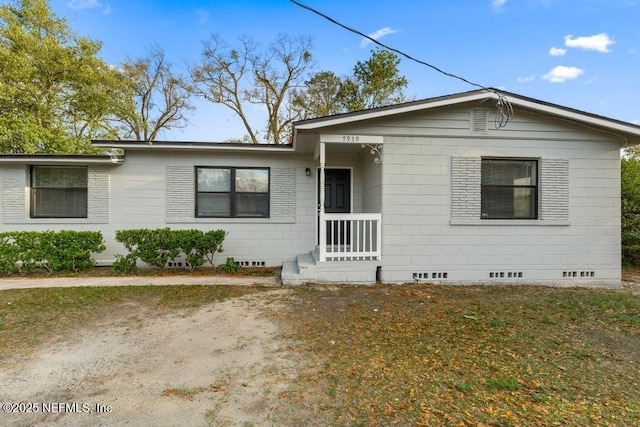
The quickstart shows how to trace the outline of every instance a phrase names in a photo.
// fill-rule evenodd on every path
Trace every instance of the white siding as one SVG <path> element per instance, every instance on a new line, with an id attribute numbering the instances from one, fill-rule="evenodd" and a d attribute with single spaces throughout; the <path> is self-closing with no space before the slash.
<path id="1" fill-rule="evenodd" d="M 362 190 L 363 208 L 363 213 L 378 213 L 382 212 L 382 194 L 381 190 L 382 170 L 382 164 L 374 162 L 374 158 L 366 151 L 362 156 L 360 164 L 362 170 L 363 182 Z"/>
<path id="2" fill-rule="evenodd" d="M 217 257 L 216 262 L 224 262 L 226 257 L 234 257 L 236 261 L 257 262 L 270 266 L 279 265 L 284 261 L 294 259 L 297 254 L 311 251 L 315 245 L 315 177 L 306 177 L 305 168 L 312 165 L 307 157 L 265 153 L 229 153 L 157 152 L 153 153 L 129 150 L 126 154 L 125 164 L 112 170 L 111 189 L 111 219 L 109 227 L 103 231 L 108 244 L 108 251 L 101 255 L 102 262 L 107 263 L 113 260 L 115 253 L 123 253 L 124 249 L 115 240 L 115 230 L 129 228 L 149 228 L 170 227 L 176 229 L 194 228 L 203 230 L 222 229 L 229 233 L 224 243 L 224 252 Z M 270 218 L 195 218 L 195 170 L 196 166 L 243 167 L 271 167 L 271 181 Z"/>
<path id="3" fill-rule="evenodd" d="M 472 133 L 470 122 L 472 105 L 426 113 L 409 114 L 400 119 L 390 119 L 329 130 L 325 132 L 384 135 L 381 194 L 383 219 L 382 277 L 384 281 L 399 283 L 413 281 L 415 273 L 432 281 L 435 272 L 435 281 L 454 283 L 502 282 L 531 283 L 620 283 L 620 214 L 619 141 L 613 136 L 521 111 L 503 129 L 496 129 L 490 113 L 487 133 Z M 480 221 L 480 159 L 484 157 L 540 158 L 540 219 L 531 221 Z"/>
<path id="4" fill-rule="evenodd" d="M 503 282 L 557 284 L 620 283 L 620 193 L 619 142 L 614 136 L 548 117 L 518 111 L 506 127 L 496 130 L 493 111 L 489 108 L 486 132 L 472 131 L 472 111 L 487 104 L 472 104 L 316 130 L 312 134 L 354 134 L 384 136 L 381 165 L 375 163 L 367 148 L 326 144 L 328 168 L 349 168 L 352 172 L 353 212 L 382 212 L 382 280 L 401 284 L 416 279 L 454 283 Z M 317 233 L 317 162 L 312 154 L 236 152 L 214 152 L 143 150 L 129 149 L 123 166 L 89 167 L 89 218 L 75 220 L 29 219 L 28 167 L 3 166 L 0 184 L 2 191 L 1 230 L 24 229 L 72 229 L 102 231 L 109 249 L 97 259 L 107 264 L 125 249 L 114 240 L 116 229 L 170 227 L 174 228 L 223 229 L 229 233 L 217 263 L 229 256 L 241 261 L 278 265 L 314 249 Z M 269 218 L 195 218 L 195 166 L 269 167 L 271 171 L 271 210 Z M 480 158 L 487 157 L 539 159 L 539 220 L 503 220 L 481 221 L 480 217 Z M 306 177 L 306 167 L 313 172 Z"/>

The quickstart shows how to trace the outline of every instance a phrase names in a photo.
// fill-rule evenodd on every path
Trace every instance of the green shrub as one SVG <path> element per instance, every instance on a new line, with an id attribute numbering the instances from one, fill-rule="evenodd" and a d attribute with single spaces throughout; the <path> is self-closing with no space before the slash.
<path id="1" fill-rule="evenodd" d="M 213 258 L 216 253 L 220 253 L 224 252 L 223 246 L 223 242 L 227 234 L 224 230 L 211 230 L 204 233 L 202 244 L 207 249 L 205 252 L 205 257 L 212 267 L 214 265 Z"/>
<path id="2" fill-rule="evenodd" d="M 95 267 L 95 262 L 91 256 L 91 253 L 99 253 L 105 250 L 101 232 L 83 232 L 64 230 L 57 233 L 53 233 L 41 237 L 46 237 L 47 241 L 41 241 L 41 247 L 45 247 L 46 261 L 43 265 L 51 273 L 56 271 L 71 270 L 75 272 L 82 271 L 87 271 Z"/>
<path id="3" fill-rule="evenodd" d="M 112 266 L 112 272 L 117 275 L 129 275 L 133 274 L 137 271 L 136 260 L 131 254 L 124 256 L 117 254 L 116 259 Z"/>
<path id="4" fill-rule="evenodd" d="M 24 274 L 32 271 L 36 268 L 43 268 L 50 274 L 66 270 L 75 272 L 91 270 L 95 265 L 91 253 L 99 253 L 105 250 L 102 234 L 99 232 L 62 230 L 58 232 L 50 231 L 37 232 L 25 231 L 0 233 L 0 273 L 7 274 L 20 273 Z"/>
<path id="5" fill-rule="evenodd" d="M 14 242 L 14 240 L 9 233 L 0 233 L 0 273 L 4 275 L 13 273 L 17 268 L 19 248 Z"/>
<path id="6" fill-rule="evenodd" d="M 225 263 L 218 266 L 218 270 L 224 273 L 231 274 L 236 273 L 240 271 L 241 267 L 234 259 L 233 257 L 228 257 Z"/>
<path id="7" fill-rule="evenodd" d="M 205 233 L 198 230 L 176 230 L 177 240 L 182 251 L 185 255 L 190 270 L 192 271 L 196 268 L 201 266 L 205 263 L 206 257 L 212 263 L 211 259 L 215 253 L 219 251 L 222 241 L 217 242 L 211 239 L 212 232 Z M 222 240 L 225 233 L 220 230 L 216 230 L 213 232 L 222 232 Z"/>
<path id="8" fill-rule="evenodd" d="M 621 162 L 621 233 L 622 255 L 622 264 L 626 266 L 640 266 L 640 161 L 632 151 L 633 156 L 628 157 L 622 157 Z"/>
<path id="9" fill-rule="evenodd" d="M 168 227 L 158 229 L 140 229 L 120 230 L 116 231 L 116 240 L 122 243 L 129 252 L 126 256 L 118 256 L 114 265 L 114 272 L 118 274 L 130 274 L 135 273 L 138 259 L 151 267 L 164 268 L 169 261 L 173 262 L 183 253 L 191 271 L 203 265 L 207 259 L 213 266 L 213 258 L 216 253 L 223 251 L 222 244 L 227 232 L 220 230 L 213 230 L 206 232 L 194 229 L 182 230 L 172 230 Z"/>

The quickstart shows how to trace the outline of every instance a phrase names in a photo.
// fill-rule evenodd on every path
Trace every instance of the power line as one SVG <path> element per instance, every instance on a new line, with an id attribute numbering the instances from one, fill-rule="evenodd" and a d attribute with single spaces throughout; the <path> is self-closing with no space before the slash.
<path id="1" fill-rule="evenodd" d="M 433 65 L 412 56 L 400 50 L 387 45 L 360 31 L 346 25 L 319 11 L 296 0 L 289 0 L 293 3 L 315 14 L 348 31 L 358 35 L 386 49 L 417 63 L 428 67 L 448 77 L 456 79 L 473 86 L 489 91 L 497 96 L 497 107 L 499 114 L 495 122 L 496 128 L 501 128 L 505 126 L 513 115 L 513 108 L 508 100 L 506 96 L 493 89 L 467 79 L 452 73 L 447 72 Z"/>

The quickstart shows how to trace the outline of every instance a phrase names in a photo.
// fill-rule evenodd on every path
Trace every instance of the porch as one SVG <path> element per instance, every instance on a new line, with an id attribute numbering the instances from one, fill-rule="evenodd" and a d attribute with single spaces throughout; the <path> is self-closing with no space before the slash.
<path id="1" fill-rule="evenodd" d="M 341 135 L 317 135 L 298 136 L 300 143 L 307 143 L 307 149 L 318 163 L 314 174 L 307 171 L 307 176 L 316 176 L 317 188 L 316 246 L 309 253 L 298 255 L 294 261 L 284 262 L 282 272 L 282 282 L 286 285 L 306 283 L 341 283 L 374 284 L 377 278 L 382 254 L 381 173 L 381 156 L 382 138 L 375 136 Z"/>

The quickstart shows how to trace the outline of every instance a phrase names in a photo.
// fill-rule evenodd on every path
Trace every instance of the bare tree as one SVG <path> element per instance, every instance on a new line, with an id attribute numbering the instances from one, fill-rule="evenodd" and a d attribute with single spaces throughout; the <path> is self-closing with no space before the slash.
<path id="1" fill-rule="evenodd" d="M 188 122 L 185 116 L 185 112 L 195 109 L 189 101 L 193 91 L 186 78 L 175 73 L 166 61 L 164 52 L 160 49 L 156 49 L 146 57 L 135 60 L 128 59 L 121 67 L 121 72 L 130 83 L 134 96 L 130 104 L 119 120 L 121 124 L 121 133 L 124 138 L 134 138 L 141 141 L 155 141 L 160 131 L 178 128 L 184 128 Z"/>
<path id="2" fill-rule="evenodd" d="M 239 38 L 239 49 L 232 48 L 217 35 L 213 35 L 205 44 L 200 64 L 191 67 L 191 75 L 200 95 L 212 102 L 222 104 L 236 113 L 241 120 L 251 141 L 259 144 L 261 132 L 250 123 L 245 110 L 248 104 L 259 104 L 266 108 L 268 117 L 264 131 L 268 142 L 279 144 L 287 141 L 290 124 L 298 118 L 297 109 L 291 108 L 293 90 L 303 84 L 305 74 L 312 66 L 310 49 L 311 41 L 307 38 L 292 38 L 282 34 L 262 53 L 258 51 L 258 45 L 249 38 Z"/>

